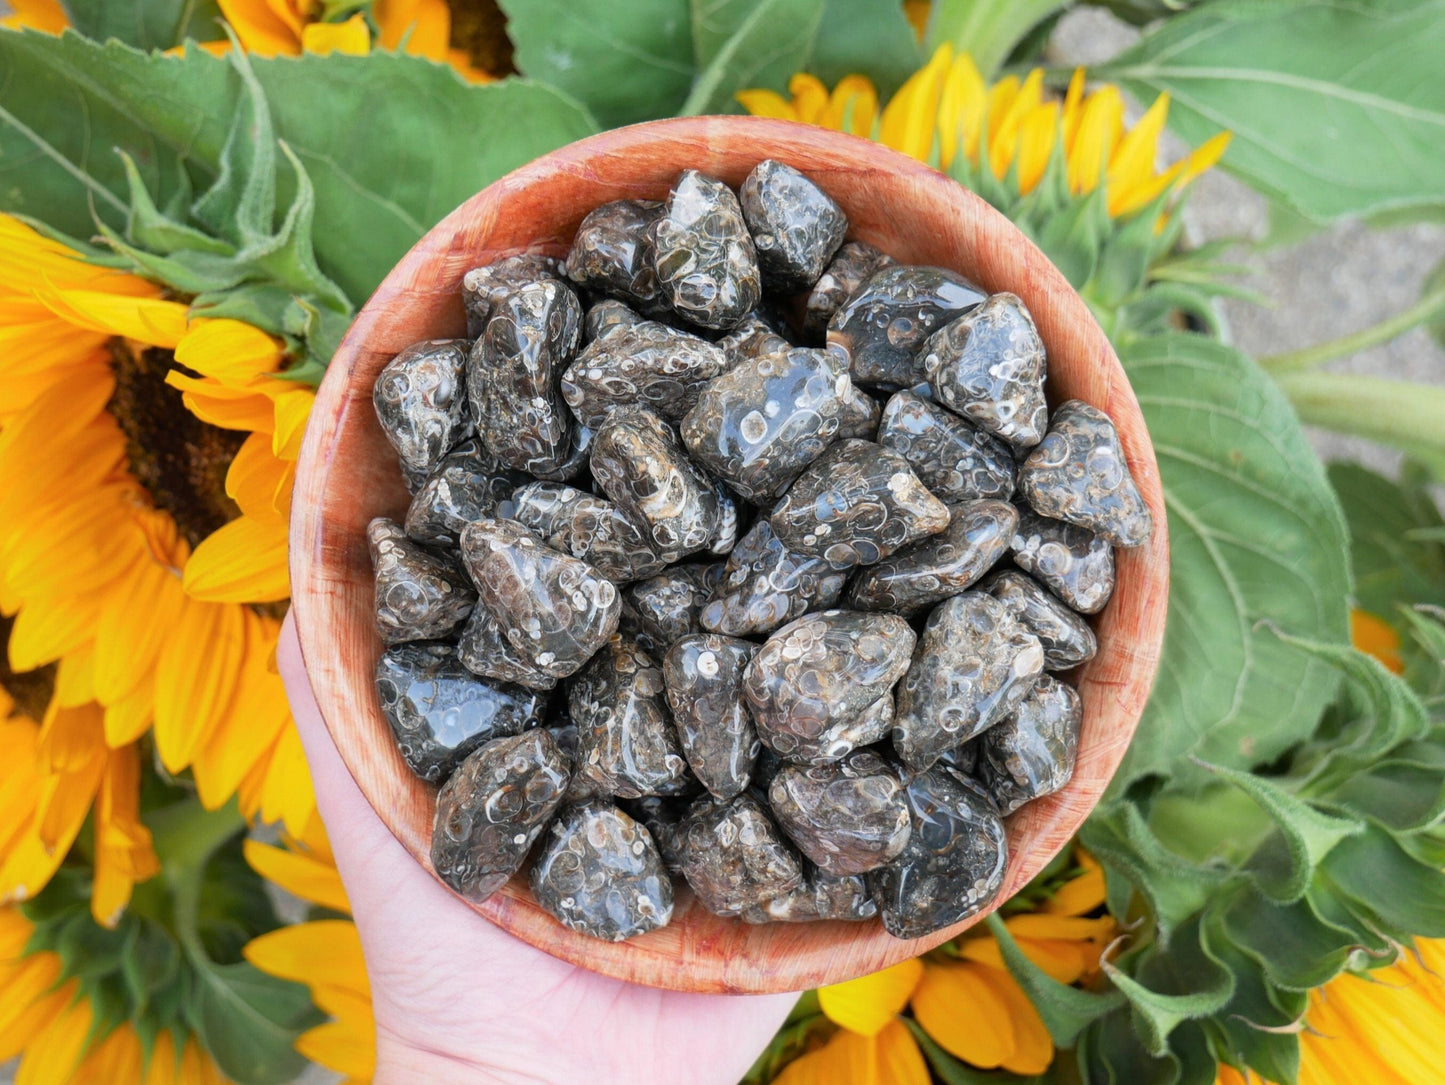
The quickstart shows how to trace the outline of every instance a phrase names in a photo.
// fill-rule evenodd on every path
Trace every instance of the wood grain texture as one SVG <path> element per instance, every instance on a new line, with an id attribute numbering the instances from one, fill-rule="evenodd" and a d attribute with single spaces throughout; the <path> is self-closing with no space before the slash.
<path id="1" fill-rule="evenodd" d="M 697 168 L 737 186 L 760 159 L 774 157 L 806 172 L 848 211 L 851 237 L 872 243 L 902 262 L 955 268 L 990 290 L 1016 292 L 1032 312 L 1048 351 L 1050 401 L 1077 397 L 1106 411 L 1115 422 L 1133 475 L 1156 520 L 1155 536 L 1142 548 L 1118 552 L 1118 590 L 1096 623 L 1100 653 L 1076 675 L 1085 709 L 1075 777 L 1062 791 L 1028 805 L 1008 820 L 1010 859 L 1000 903 L 1022 887 L 1073 836 L 1117 768 L 1149 694 L 1162 643 L 1168 588 L 1168 542 L 1158 468 L 1137 402 L 1110 343 L 1060 272 L 1002 215 L 943 175 L 871 141 L 807 126 L 758 118 L 706 117 L 654 122 L 604 133 L 545 156 L 487 187 L 438 225 L 398 264 L 360 313 L 323 380 L 301 454 L 290 530 L 293 606 L 307 670 L 327 726 L 361 790 L 400 842 L 427 868 L 435 792 L 407 771 L 380 711 L 371 675 L 382 648 L 373 623 L 373 584 L 363 529 L 372 516 L 403 514 L 408 501 L 395 460 L 372 412 L 371 391 L 376 374 L 396 353 L 415 340 L 464 334 L 460 279 L 472 267 L 527 249 L 562 256 L 585 212 L 611 199 L 663 197 L 683 167 Z M 623 980 L 699 993 L 794 991 L 856 977 L 915 955 L 959 933 L 969 922 L 917 941 L 894 940 L 877 922 L 753 926 L 707 914 L 682 886 L 670 926 L 625 944 L 607 944 L 567 931 L 539 908 L 520 876 L 475 911 L 556 957 Z"/>

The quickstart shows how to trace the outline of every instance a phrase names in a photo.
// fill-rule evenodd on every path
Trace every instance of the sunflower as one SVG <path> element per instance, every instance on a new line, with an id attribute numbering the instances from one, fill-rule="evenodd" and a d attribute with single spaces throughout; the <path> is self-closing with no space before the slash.
<path id="1" fill-rule="evenodd" d="M 790 79 L 790 99 L 764 88 L 739 92 L 738 100 L 751 114 L 810 123 L 871 138 L 947 172 L 959 158 L 1001 181 L 1012 176 L 1021 196 L 1039 186 L 1056 154 L 1062 154 L 1068 191 L 1076 197 L 1104 188 L 1108 214 L 1117 219 L 1148 206 L 1165 193 L 1179 190 L 1218 161 L 1232 137 L 1224 131 L 1163 170 L 1157 169 L 1158 143 L 1169 109 L 1169 95 L 1161 95 L 1132 127 L 1126 125 L 1124 100 L 1118 88 L 1107 84 L 1086 95 L 1084 71 L 1075 71 L 1062 102 L 1045 93 L 1043 69 L 1035 69 L 1022 79 L 1011 75 L 987 86 L 971 58 L 944 44 L 880 111 L 878 92 L 864 75 L 847 75 L 830 91 L 817 77 L 801 72 Z"/>
<path id="2" fill-rule="evenodd" d="M 360 1085 L 371 1080 L 375 1067 L 375 1027 L 368 979 L 356 926 L 348 917 L 351 911 L 320 818 L 316 817 L 301 839 L 286 839 L 284 848 L 247 840 L 244 855 L 259 875 L 316 906 L 340 914 L 334 918 L 321 918 L 282 928 L 252 940 L 244 950 L 246 959 L 266 973 L 307 985 L 317 1006 L 333 1019 L 300 1035 L 295 1048 L 311 1060 L 345 1076 L 346 1085 Z"/>
<path id="3" fill-rule="evenodd" d="M 796 1059 L 775 1079 L 778 1085 L 927 1085 L 930 1074 L 922 1051 L 902 1013 L 911 1006 L 912 1022 L 948 1053 L 982 1069 L 1000 1068 L 1023 1076 L 1043 1073 L 1053 1061 L 1053 1043 L 1035 1007 L 1006 968 L 997 940 L 991 934 L 971 932 L 929 954 L 864 977 L 818 990 L 820 1010 L 839 1028 L 822 1046 Z M 1034 911 L 1013 915 L 1004 923 L 1022 951 L 1053 978 L 1063 983 L 1086 982 L 1098 971 L 1100 955 L 1118 929 L 1111 918 L 1086 918 L 1104 904 L 1104 878 L 1098 863 L 1080 849 L 1073 856 L 1081 871 Z"/>
<path id="4" fill-rule="evenodd" d="M 279 343 L 248 325 L 229 320 L 188 320 L 186 306 L 143 279 L 96 267 L 12 217 L 0 216 L 0 341 L 6 348 L 8 380 L 0 391 L 0 612 L 15 617 L 8 636 L 9 671 L 28 672 L 55 664 L 55 695 L 43 721 L 42 744 L 61 751 L 43 761 L 75 822 L 101 785 L 61 788 L 56 774 L 88 768 L 85 779 L 134 777 L 123 765 L 104 771 L 84 758 L 108 759 L 152 729 L 157 755 L 169 772 L 191 767 L 203 802 L 215 809 L 239 791 L 245 813 L 304 827 L 314 807 L 309 779 L 272 656 L 280 625 L 273 605 L 286 597 L 285 528 L 292 472 L 312 391 L 275 377 L 285 364 Z M 19 875 L 6 881 L 7 891 L 33 893 L 44 884 Z"/>
<path id="5" fill-rule="evenodd" d="M 98 1014 L 80 992 L 76 979 L 62 979 L 62 960 L 55 952 L 24 952 L 35 928 L 16 907 L 0 907 L 0 1062 L 21 1056 L 14 1080 L 19 1085 L 113 1085 L 132 1082 L 147 1085 L 223 1085 L 225 1079 L 194 1038 L 178 1039 L 170 1030 L 162 1030 L 145 1040 L 130 1024 L 121 1024 L 97 1041 L 92 1033 Z"/>

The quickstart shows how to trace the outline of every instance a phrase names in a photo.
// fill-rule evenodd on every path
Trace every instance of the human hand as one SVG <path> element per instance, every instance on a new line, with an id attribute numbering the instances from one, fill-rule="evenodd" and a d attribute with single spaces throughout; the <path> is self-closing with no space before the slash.
<path id="1" fill-rule="evenodd" d="M 398 843 L 362 796 L 327 732 L 305 673 L 292 620 L 288 616 L 280 640 L 277 660 L 312 773 L 318 804 L 353 911 L 370 978 L 377 1031 L 377 1084 L 462 1082 L 615 1085 L 734 1085 L 781 1024 L 797 996 L 728 996 L 685 994 L 631 985 L 562 962 L 496 928 L 446 891 Z"/>

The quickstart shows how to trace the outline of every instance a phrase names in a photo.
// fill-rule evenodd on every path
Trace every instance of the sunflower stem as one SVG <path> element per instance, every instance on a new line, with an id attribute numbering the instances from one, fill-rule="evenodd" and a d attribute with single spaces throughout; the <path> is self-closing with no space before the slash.
<path id="1" fill-rule="evenodd" d="M 171 894 L 172 932 L 189 953 L 203 952 L 197 931 L 197 919 L 202 881 L 207 864 L 218 849 L 246 827 L 235 798 L 219 810 L 207 811 L 196 798 L 190 797 L 148 814 L 148 821 L 156 852 L 162 863 L 163 876 Z"/>
<path id="2" fill-rule="evenodd" d="M 1277 376 L 1316 368 L 1327 362 L 1387 343 L 1445 311 L 1445 284 L 1421 297 L 1414 305 L 1390 318 L 1354 333 L 1298 350 L 1263 357 L 1257 360 L 1265 370 Z"/>
<path id="3" fill-rule="evenodd" d="M 1392 379 L 1340 373 L 1288 372 L 1277 375 L 1277 382 L 1290 399 L 1303 422 L 1347 434 L 1363 437 L 1401 450 L 1425 462 L 1438 475 L 1445 476 L 1445 387 Z"/>
<path id="4" fill-rule="evenodd" d="M 1030 30 L 1056 11 L 1066 6 L 1069 0 L 936 0 L 928 24 L 927 41 L 930 52 L 945 44 L 951 44 L 960 52 L 968 52 L 985 80 L 990 80 L 1018 44 Z"/>

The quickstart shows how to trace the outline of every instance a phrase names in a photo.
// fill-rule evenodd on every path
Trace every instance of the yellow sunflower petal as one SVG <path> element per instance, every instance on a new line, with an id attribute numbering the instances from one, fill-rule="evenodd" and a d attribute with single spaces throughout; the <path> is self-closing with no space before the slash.
<path id="1" fill-rule="evenodd" d="M 355 55 L 367 55 L 370 51 L 370 30 L 364 17 L 359 13 L 340 23 L 311 23 L 302 30 L 301 41 L 302 51 L 321 55 L 336 53 Z"/>
<path id="2" fill-rule="evenodd" d="M 953 58 L 952 46 L 945 44 L 937 49 L 927 65 L 909 79 L 884 109 L 880 122 L 878 141 L 922 161 L 927 161 L 934 143 L 939 104 L 944 82 Z"/>
<path id="3" fill-rule="evenodd" d="M 925 1059 L 913 1035 L 901 1020 L 893 1020 L 877 1034 L 875 1049 L 876 1054 L 877 1080 L 882 1085 L 929 1085 L 931 1079 Z"/>
<path id="4" fill-rule="evenodd" d="M 798 122 L 799 118 L 791 102 L 774 91 L 763 89 L 740 90 L 735 96 L 740 105 L 751 115 Z"/>
<path id="5" fill-rule="evenodd" d="M 243 515 L 215 531 L 198 545 L 186 564 L 183 583 L 186 592 L 193 599 L 213 603 L 262 603 L 283 600 L 289 595 L 289 573 L 287 561 L 287 528 L 285 522 L 272 519 L 260 520 Z"/>
<path id="6" fill-rule="evenodd" d="M 280 17 L 266 0 L 218 0 L 222 12 L 246 51 L 262 56 L 299 53 L 300 49 L 299 27 L 290 20 Z"/>
<path id="7" fill-rule="evenodd" d="M 154 673 L 146 673 L 138 685 L 122 697 L 107 705 L 105 711 L 105 734 L 107 744 L 113 748 L 135 741 L 148 729 L 153 719 L 154 705 Z"/>
<path id="8" fill-rule="evenodd" d="M 5 987 L 0 990 L 0 1060 L 9 1060 L 24 1051 L 48 1027 L 74 994 L 75 984 L 72 980 L 56 990 L 54 985 L 60 973 L 61 964 L 57 955 L 46 953 L 36 955 L 7 974 Z"/>
<path id="9" fill-rule="evenodd" d="M 861 1035 L 872 1036 L 877 1034 L 904 1008 L 923 974 L 923 965 L 918 959 L 909 959 L 887 969 L 843 983 L 823 987 L 818 992 L 821 1009 L 836 1024 Z"/>
<path id="10" fill-rule="evenodd" d="M 1010 1009 L 1014 1032 L 1014 1046 L 1012 1052 L 1001 1061 L 1002 1068 L 1018 1075 L 1032 1076 L 1044 1073 L 1053 1062 L 1054 1054 L 1053 1042 L 1046 1026 L 1034 1005 L 1011 975 L 1006 976 L 995 985 L 995 989 Z"/>
<path id="11" fill-rule="evenodd" d="M 369 1081 L 375 1073 L 375 1046 L 374 1025 L 369 1018 L 365 1020 L 334 1020 L 309 1030 L 296 1039 L 297 1051 L 314 1062 L 349 1078 Z"/>
<path id="12" fill-rule="evenodd" d="M 274 396 L 275 430 L 273 441 L 273 451 L 280 458 L 293 461 L 297 459 L 308 418 L 315 401 L 315 393 L 310 389 L 277 381 L 277 385 L 283 390 Z"/>
<path id="13" fill-rule="evenodd" d="M 360 939 L 354 923 L 348 920 L 317 920 L 284 927 L 260 936 L 248 943 L 244 951 L 245 958 L 266 973 L 316 987 L 326 987 L 368 998 L 370 990 Z"/>
<path id="14" fill-rule="evenodd" d="M 872 82 L 863 75 L 849 75 L 841 79 L 830 95 L 826 106 L 817 123 L 826 128 L 842 131 L 865 137 L 871 135 L 878 113 L 878 94 Z"/>
<path id="15" fill-rule="evenodd" d="M 1178 182 L 1182 187 L 1214 166 L 1221 159 L 1232 140 L 1233 133 L 1225 131 L 1216 134 L 1195 150 L 1183 160 L 1184 165 Z"/>
<path id="16" fill-rule="evenodd" d="M 312 903 L 343 912 L 350 912 L 350 907 L 344 886 L 334 865 L 305 854 L 247 840 L 243 846 L 247 862 L 265 879 Z"/>
<path id="17" fill-rule="evenodd" d="M 1082 107 L 1086 78 L 1085 69 L 1081 67 L 1075 69 L 1071 77 L 1064 100 L 1061 119 L 1061 126 L 1065 144 L 1065 153 L 1071 153 L 1077 132 L 1078 123 L 1082 115 Z"/>
<path id="18" fill-rule="evenodd" d="M 189 764 L 197 749 L 202 747 L 232 700 L 246 645 L 244 610 L 238 606 L 187 601 L 157 662 L 154 730 L 158 752 L 168 771 L 177 772 Z"/>
<path id="19" fill-rule="evenodd" d="M 54 313 L 74 326 L 134 340 L 148 345 L 171 349 L 180 342 L 185 332 L 187 306 L 177 302 L 152 298 L 139 298 L 93 290 L 57 287 L 45 284 L 37 290 L 37 296 Z"/>
<path id="20" fill-rule="evenodd" d="M 152 560 L 143 560 L 136 563 L 114 588 L 95 630 L 96 655 L 95 680 L 97 696 L 109 706 L 120 702 L 139 686 L 151 672 L 185 603 L 185 593 L 174 571 Z"/>
<path id="21" fill-rule="evenodd" d="M 825 86 L 818 78 L 808 73 L 797 73 L 789 81 L 789 91 L 792 97 L 792 105 L 798 119 L 806 123 L 816 123 L 828 103 L 829 95 Z"/>
<path id="22" fill-rule="evenodd" d="M 1021 193 L 1027 194 L 1033 191 L 1042 179 L 1051 158 L 1059 131 L 1059 106 L 1057 102 L 1047 102 L 1024 117 L 1019 129 L 1017 154 L 1019 187 Z"/>
<path id="23" fill-rule="evenodd" d="M 1070 191 L 1076 194 L 1084 194 L 1094 191 L 1103 179 L 1104 173 L 1123 128 L 1123 102 L 1117 87 L 1106 85 L 1090 96 L 1084 103 L 1073 146 L 1069 150 L 1067 175 Z"/>
<path id="24" fill-rule="evenodd" d="M 260 376 L 277 371 L 284 360 L 283 344 L 263 331 L 242 321 L 231 319 L 203 319 L 191 321 L 175 351 L 175 359 L 180 364 L 204 377 L 209 377 L 235 388 L 243 388 Z"/>
<path id="25" fill-rule="evenodd" d="M 1119 216 L 1129 193 L 1155 176 L 1155 168 L 1158 152 L 1158 142 L 1168 115 L 1170 100 L 1168 93 L 1162 93 L 1136 124 L 1125 133 L 1110 159 L 1106 172 L 1109 202 L 1108 212 L 1113 216 Z"/>
<path id="26" fill-rule="evenodd" d="M 254 390 L 233 389 L 213 381 L 197 379 L 172 371 L 166 378 L 166 383 L 182 391 L 183 402 L 187 410 L 202 420 L 220 428 L 271 433 L 275 428 L 274 407 L 271 398 Z"/>
<path id="27" fill-rule="evenodd" d="M 986 85 L 970 55 L 963 53 L 957 56 L 950 66 L 939 101 L 937 126 L 940 145 L 940 164 L 943 169 L 949 168 L 960 147 L 969 161 L 976 162 L 983 114 L 987 95 Z"/>
<path id="28" fill-rule="evenodd" d="M 13 13 L 0 21 L 0 24 L 13 28 L 28 28 L 52 34 L 59 34 L 70 24 L 60 0 L 9 0 Z"/>
<path id="29" fill-rule="evenodd" d="M 74 1072 L 69 1085 L 116 1085 L 135 1082 L 140 1079 L 143 1065 L 143 1053 L 139 1038 L 129 1024 L 121 1024 L 88 1050 Z"/>
<path id="30" fill-rule="evenodd" d="M 808 1053 L 788 1064 L 774 1081 L 774 1085 L 878 1085 L 873 1057 L 875 1037 L 861 1036 L 844 1029 L 832 1036 L 822 1047 Z"/>
<path id="31" fill-rule="evenodd" d="M 96 755 L 104 750 L 102 713 L 98 705 L 90 704 L 65 708 L 59 706 L 58 701 L 52 700 L 37 740 L 37 757 L 41 771 L 48 773 L 76 772 L 86 767 Z"/>
<path id="32" fill-rule="evenodd" d="M 260 811 L 264 821 L 283 824 L 290 832 L 301 833 L 314 815 L 316 807 L 314 790 L 303 748 L 295 727 L 289 727 L 282 730 L 265 767 L 260 796 Z"/>
<path id="33" fill-rule="evenodd" d="M 95 806 L 95 870 L 91 901 L 92 916 L 103 926 L 114 927 L 130 899 L 133 886 L 159 872 L 159 861 L 153 849 L 151 834 L 139 818 L 140 762 L 138 748 L 129 746 L 110 753 Z"/>
<path id="34" fill-rule="evenodd" d="M 1104 904 L 1106 896 L 1104 873 L 1101 866 L 1095 858 L 1082 848 L 1075 848 L 1074 859 L 1083 869 L 1083 873 L 1065 884 L 1039 908 L 1039 912 L 1050 915 L 1080 916 L 1095 910 Z"/>
<path id="35" fill-rule="evenodd" d="M 71 1085 L 73 1072 L 85 1047 L 92 1019 L 89 1000 L 81 999 L 69 1004 L 44 1027 L 25 1049 L 15 1076 L 15 1085 Z"/>
<path id="36" fill-rule="evenodd" d="M 1016 1037 L 1011 1004 L 999 988 L 1008 975 L 972 962 L 928 964 L 912 1000 L 914 1016 L 926 1032 L 948 1052 L 975 1066 L 994 1069 L 1015 1051 Z"/>
<path id="37" fill-rule="evenodd" d="M 450 36 L 451 14 L 445 0 L 378 0 L 371 10 L 379 28 L 379 39 L 382 49 L 395 50 L 404 46 L 405 52 L 439 61 L 447 60 Z"/>

